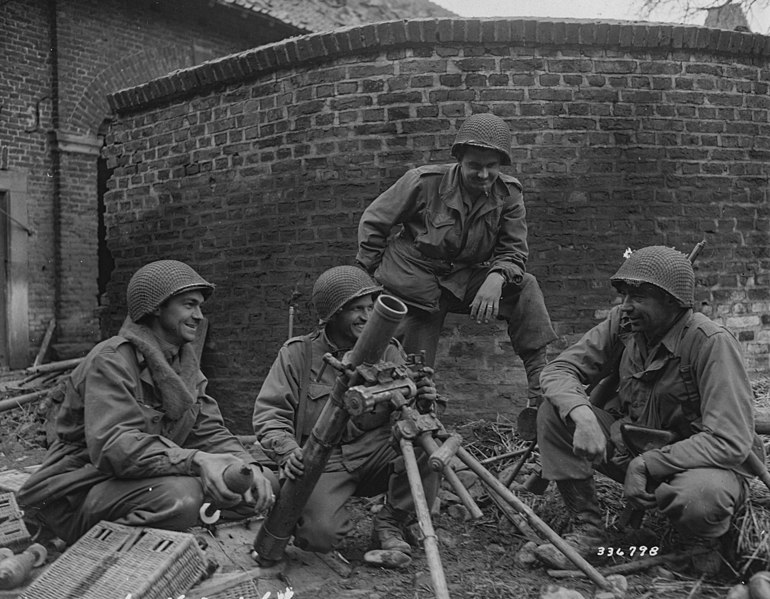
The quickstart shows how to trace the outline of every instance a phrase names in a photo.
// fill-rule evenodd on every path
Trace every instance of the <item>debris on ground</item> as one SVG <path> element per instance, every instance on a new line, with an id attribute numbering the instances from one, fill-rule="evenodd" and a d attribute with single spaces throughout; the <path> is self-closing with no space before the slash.
<path id="1" fill-rule="evenodd" d="M 433 520 L 450 597 L 474 599 L 537 599 L 550 588 L 589 599 L 606 596 L 578 571 L 548 571 L 531 556 L 535 543 L 491 497 L 480 480 L 457 460 L 458 475 L 481 510 L 482 516 L 474 519 L 447 484 L 440 493 L 440 508 Z M 638 538 L 636 555 L 616 555 L 596 566 L 605 577 L 623 575 L 625 598 L 718 599 L 753 596 L 750 581 L 765 581 L 770 560 L 770 492 L 756 479 L 750 485 L 749 501 L 734 521 L 736 556 L 730 556 L 718 576 L 708 578 L 693 574 L 682 551 L 682 541 L 657 512 L 647 512 Z M 339 550 L 339 562 L 347 567 L 334 569 L 316 556 L 302 555 L 305 570 L 311 571 L 311 562 L 326 572 L 309 596 L 315 599 L 365 597 L 369 599 L 409 599 L 433 597 L 429 570 L 423 551 L 415 550 L 411 564 L 394 570 L 367 564 L 364 556 L 370 548 L 371 519 L 382 498 L 358 498 L 349 506 L 355 515 L 356 529 Z M 0 412 L 0 478 L 40 463 L 45 452 L 44 415 L 47 409 L 43 398 Z M 463 447 L 501 480 L 506 478 L 528 447 L 527 442 L 517 438 L 515 421 L 500 416 L 496 422 L 477 420 L 460 423 L 452 428 L 463 436 Z M 560 535 L 571 525 L 554 485 L 545 485 L 540 494 L 528 492 L 526 482 L 539 473 L 539 456 L 536 448 L 528 456 L 511 486 L 519 498 Z M 44 373 L 17 373 L 0 378 L 0 401 L 44 390 L 50 393 L 67 373 L 66 369 Z M 624 504 L 621 484 L 597 475 L 597 491 L 607 530 L 615 530 Z M 770 378 L 753 382 L 758 407 L 770 408 Z M 232 564 L 246 581 L 249 575 L 248 559 L 240 565 Z M 222 584 L 221 572 L 209 580 L 210 588 Z M 61 553 L 52 550 L 48 563 Z M 298 577 L 298 586 L 311 583 Z M 290 578 L 280 590 L 291 588 Z M 196 586 L 186 596 L 195 597 Z M 295 599 L 303 599 L 302 593 L 294 593 Z"/>

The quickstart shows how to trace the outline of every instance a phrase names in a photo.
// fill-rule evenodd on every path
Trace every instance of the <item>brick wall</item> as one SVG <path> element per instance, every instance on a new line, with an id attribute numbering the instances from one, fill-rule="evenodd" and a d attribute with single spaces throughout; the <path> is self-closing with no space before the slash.
<path id="1" fill-rule="evenodd" d="M 530 226 L 530 270 L 539 278 L 560 339 L 552 349 L 557 352 L 602 318 L 616 299 L 607 278 L 618 268 L 624 249 L 664 243 L 687 252 L 705 236 L 708 243 L 696 266 L 698 307 L 737 332 L 751 371 L 769 370 L 770 316 L 768 177 L 770 171 L 769 70 L 770 37 L 676 25 L 460 19 L 393 22 L 304 37 L 248 51 L 112 95 L 109 99 L 118 116 L 108 136 L 106 152 L 115 170 L 108 198 L 109 243 L 117 264 L 111 291 L 117 324 L 129 275 L 144 262 L 163 257 L 187 260 L 219 286 L 205 309 L 212 322 L 204 367 L 231 423 L 245 430 L 253 397 L 287 333 L 287 303 L 295 287 L 301 294 L 295 330 L 306 331 L 314 324 L 307 302 L 314 278 L 328 266 L 352 262 L 356 249 L 356 227 L 361 211 L 408 168 L 421 163 L 451 161 L 448 149 L 460 122 L 474 112 L 491 111 L 505 118 L 514 133 L 514 165 L 507 171 L 523 182 Z M 452 413 L 489 418 L 522 406 L 522 370 L 501 326 L 478 327 L 459 314 L 447 320 L 437 365 L 441 384 L 456 400 Z"/>
<path id="2" fill-rule="evenodd" d="M 101 337 L 95 311 L 97 307 L 97 162 L 100 144 L 98 133 L 111 113 L 105 95 L 116 90 L 146 82 L 180 68 L 189 67 L 205 60 L 286 37 L 291 31 L 279 25 L 270 26 L 256 15 L 247 19 L 239 10 L 213 6 L 203 0 L 136 1 L 100 0 L 8 0 L 0 3 L 0 170 L 25 173 L 28 180 L 28 214 L 30 227 L 28 281 L 31 349 L 34 356 L 51 318 L 57 317 L 56 343 L 89 345 Z"/>

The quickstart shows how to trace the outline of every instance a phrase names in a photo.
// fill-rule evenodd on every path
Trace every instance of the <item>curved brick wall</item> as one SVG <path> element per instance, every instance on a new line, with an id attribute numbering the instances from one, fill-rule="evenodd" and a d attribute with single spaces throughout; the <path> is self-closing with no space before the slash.
<path id="1" fill-rule="evenodd" d="M 699 307 L 739 335 L 751 370 L 769 370 L 770 312 L 768 177 L 770 170 L 769 37 L 697 27 L 618 22 L 447 19 L 390 22 L 291 39 L 178 72 L 107 98 L 118 117 L 107 140 L 106 153 L 116 168 L 108 198 L 109 243 L 117 264 L 111 289 L 118 323 L 127 278 L 143 262 L 167 256 L 189 261 L 219 286 L 209 305 L 210 341 L 204 364 L 215 396 L 232 400 L 225 410 L 234 427 L 246 430 L 251 401 L 287 331 L 287 303 L 295 287 L 301 293 L 295 331 L 313 326 L 307 303 L 314 277 L 328 266 L 353 261 L 357 220 L 364 207 L 408 168 L 419 163 L 451 160 L 447 150 L 460 122 L 472 112 L 491 111 L 505 118 L 515 133 L 514 164 L 509 171 L 524 183 L 530 225 L 531 271 L 538 276 L 561 339 L 555 351 L 597 322 L 616 297 L 607 283 L 627 247 L 666 243 L 687 251 L 704 236 L 708 243 L 697 265 Z M 448 320 L 438 366 L 442 383 L 456 398 L 454 414 L 489 416 L 521 406 L 521 366 L 509 348 L 503 327 L 476 327 L 457 315 Z"/>

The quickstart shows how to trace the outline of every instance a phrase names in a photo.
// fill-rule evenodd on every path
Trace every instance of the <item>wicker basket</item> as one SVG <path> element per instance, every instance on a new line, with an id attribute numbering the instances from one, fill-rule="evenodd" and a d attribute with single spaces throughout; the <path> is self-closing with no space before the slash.
<path id="1" fill-rule="evenodd" d="M 7 547 L 16 552 L 22 551 L 27 548 L 31 540 L 28 530 L 22 518 L 23 514 L 17 503 L 13 493 L 0 493 L 0 547 Z"/>
<path id="2" fill-rule="evenodd" d="M 72 546 L 20 595 L 20 599 L 164 599 L 181 596 L 198 581 L 206 569 L 206 560 L 193 535 L 150 528 L 130 527 L 103 521 L 96 525 Z"/>
<path id="3" fill-rule="evenodd" d="M 246 580 L 234 584 L 228 587 L 219 589 L 213 593 L 206 593 L 206 599 L 262 599 L 266 593 L 259 591 L 257 582 L 250 580 Z"/>

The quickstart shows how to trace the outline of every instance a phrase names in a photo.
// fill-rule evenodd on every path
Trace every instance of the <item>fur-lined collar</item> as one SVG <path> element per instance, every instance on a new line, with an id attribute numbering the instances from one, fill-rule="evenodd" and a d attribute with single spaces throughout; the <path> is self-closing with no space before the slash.
<path id="1" fill-rule="evenodd" d="M 134 323 L 127 319 L 119 331 L 119 335 L 125 338 L 141 353 L 145 360 L 153 381 L 160 394 L 163 407 L 167 417 L 172 420 L 178 420 L 196 401 L 196 386 L 200 379 L 198 359 L 193 348 L 186 344 L 179 349 L 180 373 L 175 372 L 164 353 L 160 341 L 148 327 Z"/>

